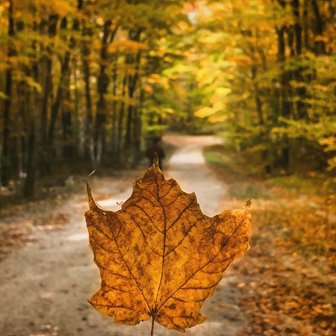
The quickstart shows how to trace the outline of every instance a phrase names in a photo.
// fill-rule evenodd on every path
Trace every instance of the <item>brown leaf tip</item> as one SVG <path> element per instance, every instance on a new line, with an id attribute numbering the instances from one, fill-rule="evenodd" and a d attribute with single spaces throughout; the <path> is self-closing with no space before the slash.
<path id="1" fill-rule="evenodd" d="M 91 210 L 99 208 L 94 200 L 92 193 L 91 188 L 88 182 L 86 184 L 88 200 L 89 208 Z"/>
<path id="2" fill-rule="evenodd" d="M 153 166 L 155 168 L 159 168 L 159 157 L 157 152 L 154 153 Z"/>

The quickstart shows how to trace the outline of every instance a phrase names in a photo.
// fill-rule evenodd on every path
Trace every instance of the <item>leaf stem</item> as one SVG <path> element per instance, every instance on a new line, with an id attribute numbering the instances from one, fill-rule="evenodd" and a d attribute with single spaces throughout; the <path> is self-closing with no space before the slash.
<path id="1" fill-rule="evenodd" d="M 154 322 L 154 316 L 152 316 L 151 332 L 151 334 L 149 335 L 154 336 L 154 324 L 155 320 Z"/>

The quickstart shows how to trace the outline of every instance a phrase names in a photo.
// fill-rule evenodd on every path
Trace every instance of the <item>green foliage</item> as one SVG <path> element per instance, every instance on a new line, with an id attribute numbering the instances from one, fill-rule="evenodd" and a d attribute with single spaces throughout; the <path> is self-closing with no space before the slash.
<path id="1" fill-rule="evenodd" d="M 305 158 L 315 156 L 315 166 L 312 162 L 312 169 L 326 167 L 330 170 L 335 169 L 336 155 L 335 147 L 336 103 L 335 93 L 336 83 L 336 59 L 334 37 L 336 33 L 334 25 L 334 7 L 321 1 L 314 1 L 318 7 L 314 8 L 307 2 L 273 2 L 264 0 L 252 1 L 239 0 L 233 2 L 209 1 L 195 8 L 193 34 L 188 34 L 187 39 L 193 38 L 192 47 L 189 52 L 188 67 L 193 72 L 197 87 L 202 93 L 202 98 L 196 105 L 195 116 L 221 127 L 229 138 L 241 149 L 253 152 L 264 161 L 265 169 L 296 169 L 296 163 L 306 160 L 308 170 L 310 163 Z M 317 26 L 321 27 L 322 31 L 317 32 Z"/>

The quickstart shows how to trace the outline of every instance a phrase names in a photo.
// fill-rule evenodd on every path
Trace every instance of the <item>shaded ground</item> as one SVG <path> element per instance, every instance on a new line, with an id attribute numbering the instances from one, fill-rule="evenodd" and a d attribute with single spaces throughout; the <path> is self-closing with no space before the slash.
<path id="1" fill-rule="evenodd" d="M 253 203 L 253 231 L 252 248 L 246 256 L 231 266 L 213 296 L 205 305 L 204 312 L 209 318 L 206 322 L 187 331 L 184 335 L 234 336 L 267 335 L 335 335 L 335 302 L 334 298 L 336 278 L 332 263 L 332 247 L 324 243 L 330 240 L 329 236 L 324 239 L 322 245 L 315 246 L 314 238 L 326 224 L 326 213 L 317 207 L 315 217 L 302 217 L 306 208 L 301 209 L 300 205 L 308 203 L 307 197 L 298 199 L 294 195 L 288 203 L 288 198 L 281 198 L 268 185 L 261 191 L 249 182 L 243 188 L 239 175 L 220 173 L 234 168 L 226 165 L 217 171 L 206 164 L 202 152 L 203 147 L 217 143 L 217 139 L 210 137 L 169 136 L 164 140 L 177 147 L 165 174 L 178 180 L 184 190 L 188 192 L 195 191 L 202 209 L 209 216 L 225 208 L 239 207 L 249 198 L 257 198 Z M 150 324 L 146 322 L 135 327 L 115 326 L 110 319 L 97 313 L 87 302 L 87 298 L 99 288 L 99 273 L 92 260 L 92 254 L 89 248 L 83 214 L 87 207 L 84 186 L 83 192 L 65 200 L 34 204 L 23 214 L 11 215 L 1 219 L 0 230 L 9 242 L 21 242 L 22 246 L 7 244 L 3 251 L 3 260 L 0 266 L 0 336 L 69 336 L 73 335 L 104 336 L 149 335 Z M 115 210 L 120 207 L 115 203 L 125 200 L 130 194 L 131 181 L 141 175 L 143 171 L 129 171 L 114 178 L 97 178 L 92 181 L 93 193 L 102 207 Z M 296 231 L 300 223 L 310 220 L 321 225 L 314 231 Z M 176 336 L 182 334 L 156 326 L 155 336 Z M 272 193 L 278 197 L 276 203 L 269 198 Z M 333 235 L 332 226 L 328 226 L 327 235 Z M 293 219 L 294 226 L 286 222 L 289 218 Z M 312 248 L 309 256 L 302 252 Z M 258 198 L 258 193 L 264 196 Z"/>

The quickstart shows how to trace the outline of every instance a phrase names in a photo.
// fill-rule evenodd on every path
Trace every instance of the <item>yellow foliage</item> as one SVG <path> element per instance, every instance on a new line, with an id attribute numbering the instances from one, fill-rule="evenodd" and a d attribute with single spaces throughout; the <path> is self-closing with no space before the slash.
<path id="1" fill-rule="evenodd" d="M 149 93 L 147 94 L 152 94 L 153 93 L 153 89 L 151 85 L 144 85 L 143 88 L 144 92 Z"/>
<path id="2" fill-rule="evenodd" d="M 212 116 L 208 119 L 210 123 L 219 123 L 224 122 L 228 120 L 228 116 L 227 115 L 223 115 L 221 116 Z"/>
<path id="3" fill-rule="evenodd" d="M 217 113 L 219 111 L 212 107 L 204 106 L 206 107 L 202 107 L 194 113 L 195 116 L 199 118 L 205 118 Z"/>
<path id="4" fill-rule="evenodd" d="M 61 16 L 65 16 L 75 11 L 75 7 L 72 6 L 69 1 L 61 0 L 48 0 L 47 2 L 42 0 L 36 0 L 37 4 L 46 10 L 49 11 L 56 13 Z"/>
<path id="5" fill-rule="evenodd" d="M 130 40 L 116 40 L 118 41 L 114 41 L 109 45 L 108 50 L 110 53 L 121 52 L 131 53 L 135 53 L 139 51 L 143 51 L 148 50 L 148 46 L 146 44 Z"/>
<path id="6" fill-rule="evenodd" d="M 230 60 L 239 64 L 246 64 L 248 65 L 253 64 L 253 61 L 251 57 L 247 55 L 241 54 L 239 55 L 235 55 L 231 56 Z"/>

